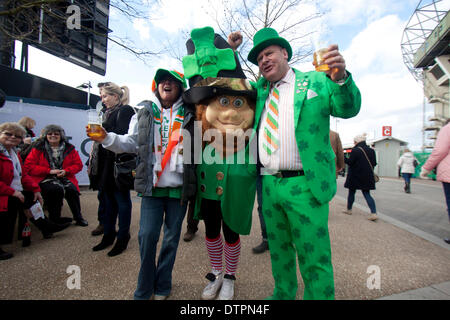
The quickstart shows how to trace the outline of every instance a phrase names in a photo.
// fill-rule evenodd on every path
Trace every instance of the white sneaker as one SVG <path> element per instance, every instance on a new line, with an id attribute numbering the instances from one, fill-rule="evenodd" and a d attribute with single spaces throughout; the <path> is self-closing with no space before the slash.
<path id="1" fill-rule="evenodd" d="M 352 215 L 352 209 L 346 209 L 341 212 L 349 215 Z"/>
<path id="2" fill-rule="evenodd" d="M 154 300 L 167 300 L 168 298 L 168 296 L 160 295 L 155 294 L 154 296 Z"/>
<path id="3" fill-rule="evenodd" d="M 223 273 L 221 273 L 217 275 L 211 273 L 206 276 L 210 281 L 203 291 L 202 295 L 202 299 L 205 300 L 212 300 L 216 298 L 217 293 L 221 287 L 224 279 L 223 278 Z M 209 279 L 211 276 L 211 279 L 214 275 L 215 279 L 216 280 L 213 280 Z"/>
<path id="4" fill-rule="evenodd" d="M 234 296 L 234 280 L 226 278 L 223 281 L 222 287 L 219 294 L 218 300 L 232 300 Z"/>

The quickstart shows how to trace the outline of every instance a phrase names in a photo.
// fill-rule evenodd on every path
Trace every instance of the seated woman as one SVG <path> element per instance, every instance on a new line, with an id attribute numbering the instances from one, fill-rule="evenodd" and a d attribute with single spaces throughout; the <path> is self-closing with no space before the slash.
<path id="1" fill-rule="evenodd" d="M 79 155 L 74 146 L 67 141 L 65 136 L 65 132 L 61 126 L 51 124 L 46 126 L 43 130 L 43 139 L 33 147 L 25 162 L 25 169 L 34 181 L 39 184 L 46 205 L 48 209 L 50 220 L 57 223 L 71 222 L 73 219 L 61 217 L 61 211 L 63 204 L 63 199 L 65 198 L 71 210 L 76 225 L 83 226 L 88 226 L 88 222 L 82 216 L 79 196 L 80 192 L 77 179 L 75 175 L 82 170 L 83 165 Z"/>
<path id="2" fill-rule="evenodd" d="M 0 125 L 0 245 L 12 243 L 14 231 L 14 227 L 18 212 L 23 212 L 24 209 L 28 209 L 38 201 L 42 203 L 42 198 L 38 184 L 33 181 L 22 168 L 22 162 L 16 151 L 16 147 L 22 140 L 26 132 L 24 128 L 16 123 L 7 122 Z M 65 229 L 69 224 L 61 225 L 54 224 L 47 220 L 45 216 L 42 216 L 38 219 L 34 219 L 29 210 L 24 210 L 30 219 L 41 231 L 46 239 L 51 237 L 52 233 Z M 3 251 L 0 247 L 0 260 L 5 260 L 13 257 L 13 254 Z M 20 228 L 19 232 L 23 231 Z"/>

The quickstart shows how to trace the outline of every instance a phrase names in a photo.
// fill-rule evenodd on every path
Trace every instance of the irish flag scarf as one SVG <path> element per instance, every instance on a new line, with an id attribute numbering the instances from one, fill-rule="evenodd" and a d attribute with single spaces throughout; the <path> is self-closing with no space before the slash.
<path id="1" fill-rule="evenodd" d="M 153 185 L 157 186 L 159 180 L 164 170 L 171 170 L 175 168 L 177 157 L 172 157 L 177 145 L 181 142 L 182 138 L 180 134 L 181 130 L 180 130 L 184 120 L 184 107 L 180 104 L 176 104 L 169 109 L 163 109 L 154 103 L 153 102 L 152 109 L 153 107 L 154 123 L 155 127 L 154 134 L 154 149 L 156 162 L 154 168 Z M 169 163 L 169 168 L 166 168 Z"/>

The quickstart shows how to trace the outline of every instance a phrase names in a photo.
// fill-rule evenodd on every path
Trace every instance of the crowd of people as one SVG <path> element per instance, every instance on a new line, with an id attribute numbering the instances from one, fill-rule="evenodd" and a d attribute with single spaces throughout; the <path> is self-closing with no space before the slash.
<path id="1" fill-rule="evenodd" d="M 269 299 L 295 299 L 298 285 L 296 265 L 298 259 L 304 284 L 304 299 L 334 299 L 335 293 L 332 260 L 328 227 L 329 203 L 336 193 L 338 173 L 347 166 L 348 172 L 344 187 L 349 189 L 345 214 L 351 214 L 356 190 L 361 190 L 371 211 L 369 220 L 377 221 L 376 205 L 370 191 L 375 189 L 376 177 L 373 170 L 377 163 L 374 150 L 367 145 L 365 134 L 355 136 L 353 149 L 349 157 L 344 157 L 339 135 L 329 129 L 330 117 L 350 118 L 358 114 L 362 98 L 337 45 L 330 45 L 324 59 L 330 68 L 326 71 L 302 72 L 288 65 L 293 53 L 290 44 L 272 28 L 263 28 L 255 34 L 248 61 L 258 66 L 261 76 L 257 82 L 247 81 L 235 52 L 244 39 L 238 31 L 233 33 L 225 40 L 210 27 L 193 30 L 186 45 L 188 54 L 183 60 L 184 72 L 160 68 L 155 73 L 149 98 L 138 112 L 129 105 L 130 89 L 111 82 L 99 83 L 102 125 L 99 136 L 88 135 L 94 141 L 87 166 L 91 189 L 98 192 L 98 225 L 91 235 L 102 235 L 102 240 L 91 250 L 101 251 L 115 244 L 107 254 L 112 258 L 126 250 L 129 241 L 132 205 L 129 189 L 134 188 L 141 200 L 138 240 L 141 263 L 134 298 L 164 300 L 171 294 L 173 270 L 183 223 L 187 212 L 187 232 L 182 239 L 189 242 L 195 236 L 199 219 L 205 222 L 205 243 L 211 271 L 205 276 L 208 282 L 202 293 L 202 299 L 233 300 L 240 253 L 240 235 L 249 234 L 255 195 L 262 234 L 262 243 L 253 249 L 254 253 L 270 252 L 274 289 Z M 24 246 L 30 245 L 30 221 L 48 238 L 71 225 L 86 227 L 80 202 L 80 190 L 76 176 L 84 167 L 76 148 L 69 143 L 61 126 L 53 124 L 45 126 L 38 138 L 34 133 L 35 121 L 26 117 L 17 122 L 0 124 L 0 244 L 11 244 L 18 216 L 18 234 Z M 447 124 L 440 132 L 435 149 L 422 168 L 422 178 L 437 166 L 438 180 L 442 181 L 448 208 L 450 201 L 450 128 Z M 117 181 L 115 164 L 124 155 L 135 157 L 134 186 L 126 186 Z M 410 193 L 416 157 L 406 148 L 398 163 L 405 181 L 405 192 Z M 194 120 L 202 122 L 201 162 L 197 164 L 195 143 L 189 143 L 194 135 Z M 244 146 L 234 142 L 243 131 L 253 129 L 254 134 L 244 139 Z M 65 199 L 74 218 L 61 217 L 61 211 Z M 219 133 L 209 140 L 204 139 L 208 128 Z M 14 255 L 0 249 L 0 260 L 6 260 Z M 253 142 L 257 145 L 256 159 L 252 158 L 250 150 Z M 157 245 L 164 225 L 161 249 L 157 257 Z M 205 67 L 205 61 L 219 61 L 215 67 Z M 228 161 L 207 162 L 211 157 Z M 243 163 L 235 162 L 242 155 Z"/>

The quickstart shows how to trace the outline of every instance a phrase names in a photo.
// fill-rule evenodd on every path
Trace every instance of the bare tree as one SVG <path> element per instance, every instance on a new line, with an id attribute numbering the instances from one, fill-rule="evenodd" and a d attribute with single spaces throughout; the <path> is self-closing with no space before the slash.
<path id="1" fill-rule="evenodd" d="M 243 64 L 242 68 L 249 78 L 258 79 L 260 75 L 257 67 L 250 63 L 247 59 L 248 53 L 252 47 L 253 37 L 258 30 L 267 27 L 275 28 L 281 36 L 288 40 L 292 47 L 293 51 L 293 55 L 290 62 L 292 64 L 299 62 L 312 55 L 313 50 L 309 38 L 318 29 L 313 27 L 311 22 L 316 20 L 323 15 L 314 4 L 315 0 L 242 0 L 238 2 L 227 0 L 222 0 L 222 7 L 219 12 L 216 5 L 213 4 L 214 0 L 209 0 L 211 3 L 209 13 L 215 20 L 219 28 L 219 32 L 226 40 L 230 32 L 237 31 L 241 31 L 244 38 L 243 42 L 239 49 L 239 55 Z"/>
<path id="2" fill-rule="evenodd" d="M 104 8 L 103 12 L 109 12 L 108 7 L 114 9 L 131 22 L 135 19 L 151 20 L 148 8 L 149 4 L 158 4 L 159 0 L 81 0 L 76 2 L 68 0 L 0 0 L 0 51 L 11 50 L 11 44 L 15 39 L 33 45 L 48 44 L 60 50 L 69 49 L 72 44 L 71 40 L 75 33 L 82 34 L 91 34 L 97 41 L 102 42 L 106 45 L 107 39 L 144 61 L 150 57 L 160 54 L 162 50 L 149 50 L 137 46 L 135 42 L 124 36 L 119 36 L 107 28 L 108 16 L 103 14 L 104 28 L 95 21 L 99 15 L 95 10 Z M 74 30 L 67 29 L 67 19 L 71 17 L 67 10 L 69 6 L 74 4 L 80 8 L 81 18 L 81 25 Z"/>

